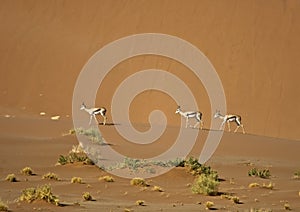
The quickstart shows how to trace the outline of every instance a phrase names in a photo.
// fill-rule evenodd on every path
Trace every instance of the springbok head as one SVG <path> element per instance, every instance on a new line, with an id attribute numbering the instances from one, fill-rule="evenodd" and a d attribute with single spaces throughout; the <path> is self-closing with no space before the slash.
<path id="1" fill-rule="evenodd" d="M 217 118 L 221 116 L 221 114 L 219 110 L 216 110 L 215 115 L 214 113 L 214 118 Z"/>
<path id="2" fill-rule="evenodd" d="M 83 103 L 85 102 L 83 102 L 80 108 L 80 110 L 84 110 L 86 107 L 87 106 Z"/>
<path id="3" fill-rule="evenodd" d="M 181 112 L 181 108 L 182 107 L 178 106 L 176 112 L 175 110 L 175 114 L 180 113 Z"/>

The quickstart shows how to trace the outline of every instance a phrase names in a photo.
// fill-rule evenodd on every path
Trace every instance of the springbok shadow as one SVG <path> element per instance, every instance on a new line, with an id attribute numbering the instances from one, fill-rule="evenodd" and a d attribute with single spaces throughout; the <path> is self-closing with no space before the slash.
<path id="1" fill-rule="evenodd" d="M 104 125 L 103 123 L 99 123 L 99 125 L 107 126 L 105 125 L 109 126 L 120 125 L 119 123 L 107 123 Z"/>

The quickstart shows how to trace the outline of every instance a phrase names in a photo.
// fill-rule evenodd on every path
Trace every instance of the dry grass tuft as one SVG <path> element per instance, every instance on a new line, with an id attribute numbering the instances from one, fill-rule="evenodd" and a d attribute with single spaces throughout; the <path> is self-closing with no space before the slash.
<path id="1" fill-rule="evenodd" d="M 262 188 L 271 189 L 272 190 L 274 188 L 275 184 L 271 182 L 268 183 L 270 184 L 267 184 L 263 183 Z"/>
<path id="2" fill-rule="evenodd" d="M 30 175 L 34 175 L 33 172 L 33 171 L 30 167 L 27 167 L 23 168 L 20 172 L 25 175 L 32 176 Z"/>
<path id="3" fill-rule="evenodd" d="M 92 201 L 93 199 L 90 193 L 88 192 L 84 192 L 82 196 L 84 200 L 88 201 Z"/>
<path id="4" fill-rule="evenodd" d="M 225 194 L 221 195 L 222 200 L 223 199 L 227 199 L 232 201 L 232 202 L 236 204 L 240 204 L 241 203 L 238 196 L 234 196 L 226 194 Z"/>
<path id="5" fill-rule="evenodd" d="M 161 187 L 157 186 L 154 186 L 152 189 L 153 191 L 164 192 L 164 191 Z"/>
<path id="6" fill-rule="evenodd" d="M 284 207 L 285 210 L 291 210 L 290 204 L 287 202 L 285 202 L 283 207 Z"/>
<path id="7" fill-rule="evenodd" d="M 261 185 L 257 183 L 250 183 L 248 187 L 250 188 L 254 188 L 258 187 L 258 188 L 273 189 L 275 185 L 275 184 L 271 182 L 269 182 L 269 184 L 262 183 L 264 184 L 262 185 Z"/>
<path id="8" fill-rule="evenodd" d="M 43 175 L 42 179 L 46 179 L 59 181 L 60 179 L 58 177 L 55 173 L 49 173 L 51 172 L 48 173 L 44 175 Z"/>
<path id="9" fill-rule="evenodd" d="M 294 171 L 294 174 L 292 178 L 292 179 L 299 180 L 300 180 L 300 171 L 296 171 L 295 173 Z"/>
<path id="10" fill-rule="evenodd" d="M 136 205 L 141 206 L 145 206 L 145 201 L 143 200 L 137 200 L 136 203 Z"/>
<path id="11" fill-rule="evenodd" d="M 0 201 L 0 211 L 3 211 L 8 212 L 9 210 L 8 206 L 1 200 Z"/>
<path id="12" fill-rule="evenodd" d="M 251 183 L 247 186 L 250 188 L 260 187 L 260 184 L 256 183 Z"/>
<path id="13" fill-rule="evenodd" d="M 76 183 L 81 184 L 82 182 L 82 178 L 78 177 L 74 177 L 71 179 L 71 183 Z"/>
<path id="14" fill-rule="evenodd" d="M 206 209 L 209 210 L 213 209 L 214 204 L 215 203 L 211 201 L 207 201 L 205 204 Z"/>
<path id="15" fill-rule="evenodd" d="M 147 182 L 142 178 L 140 178 L 136 177 L 138 178 L 133 178 L 130 182 L 131 185 L 138 186 L 142 186 L 146 187 L 149 186 Z"/>
<path id="16" fill-rule="evenodd" d="M 13 182 L 17 182 L 16 176 L 13 174 L 8 174 L 6 178 L 5 179 L 6 181 Z"/>
<path id="17" fill-rule="evenodd" d="M 106 176 L 99 177 L 99 181 L 112 182 L 114 182 L 115 181 L 113 177 L 111 176 L 106 175 Z"/>
<path id="18" fill-rule="evenodd" d="M 60 205 L 59 200 L 57 197 L 52 194 L 51 188 L 49 185 L 45 185 L 40 187 L 34 188 L 29 188 L 25 189 L 22 191 L 22 195 L 19 198 L 20 201 L 26 201 L 30 203 L 36 200 L 41 200 L 54 204 L 58 206 Z"/>

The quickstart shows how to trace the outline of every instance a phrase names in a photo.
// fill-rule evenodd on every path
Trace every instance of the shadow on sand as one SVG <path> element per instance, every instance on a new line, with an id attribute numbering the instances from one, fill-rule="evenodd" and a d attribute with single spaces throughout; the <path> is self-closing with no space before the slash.
<path id="1" fill-rule="evenodd" d="M 104 125 L 103 123 L 99 123 L 99 125 L 108 126 L 121 125 L 118 123 L 107 123 Z"/>

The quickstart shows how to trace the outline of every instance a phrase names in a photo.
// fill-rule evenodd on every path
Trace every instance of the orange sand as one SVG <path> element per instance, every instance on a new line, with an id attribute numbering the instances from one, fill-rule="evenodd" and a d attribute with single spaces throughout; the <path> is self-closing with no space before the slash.
<path id="1" fill-rule="evenodd" d="M 1 0 L 0 7 L 0 71 L 1 75 L 0 92 L 0 163 L 0 199 L 9 205 L 11 211 L 123 211 L 127 208 L 136 211 L 202 211 L 206 201 L 214 201 L 216 209 L 230 211 L 270 208 L 274 211 L 282 210 L 284 203 L 288 202 L 294 211 L 300 210 L 299 181 L 290 179 L 295 171 L 300 171 L 299 155 L 300 133 L 298 129 L 300 117 L 299 81 L 300 19 L 300 2 L 295 0 L 285 1 L 238 1 L 234 0 L 222 1 L 161 1 L 157 0 L 143 1 L 92 1 L 76 0 L 46 1 Z M 212 197 L 193 194 L 187 184 L 193 183 L 194 177 L 181 168 L 176 168 L 161 176 L 151 179 L 150 184 L 162 186 L 166 191 L 162 193 L 154 192 L 150 189 L 143 191 L 130 185 L 128 179 L 116 177 L 116 182 L 110 184 L 97 181 L 98 177 L 107 174 L 95 166 L 70 165 L 62 166 L 55 166 L 59 155 L 67 153 L 78 142 L 75 136 L 61 136 L 72 127 L 72 96 L 76 80 L 80 72 L 91 56 L 105 45 L 126 36 L 147 32 L 169 34 L 184 39 L 199 48 L 209 59 L 219 75 L 225 90 L 228 112 L 241 115 L 247 134 L 225 133 L 217 150 L 207 164 L 212 166 L 224 180 L 220 186 L 220 192 L 229 192 L 240 197 L 242 204 L 235 204 L 218 196 Z M 111 121 L 110 107 L 113 93 L 119 83 L 132 73 L 148 68 L 163 69 L 176 75 L 186 82 L 196 97 L 204 116 L 206 129 L 211 121 L 211 109 L 207 94 L 203 86 L 186 67 L 179 63 L 162 57 L 147 55 L 124 61 L 113 68 L 98 90 L 96 105 L 108 107 L 108 117 Z M 158 151 L 164 151 L 170 147 L 179 129 L 180 117 L 174 113 L 177 106 L 174 100 L 157 91 L 148 91 L 138 96 L 131 105 L 129 113 L 132 123 L 143 124 L 148 121 L 149 112 L 158 108 L 163 110 L 168 120 L 167 132 L 161 140 L 149 148 L 124 143 L 112 126 L 99 126 L 104 138 L 111 143 L 117 143 L 115 149 L 129 156 L 147 157 Z M 44 203 L 35 203 L 31 204 L 15 202 L 23 188 L 50 183 L 53 189 L 53 193 L 59 196 L 66 207 L 57 207 Z M 248 177 L 247 172 L 252 166 L 270 169 L 272 176 L 269 180 Z M 203 129 L 190 155 L 198 157 L 207 131 Z M 274 190 L 255 188 L 249 189 L 248 185 L 253 182 L 266 183 L 275 182 Z M 47 181 L 40 178 L 48 172 L 55 172 L 63 181 Z M 18 172 L 26 166 L 32 167 L 37 175 L 28 177 L 23 176 Z M 83 201 L 81 196 L 84 191 L 89 191 L 96 201 L 88 202 Z M 5 182 L 4 177 L 13 172 L 20 182 L 14 183 Z M 70 179 L 75 176 L 82 177 L 85 183 L 80 185 L 71 184 Z M 135 206 L 135 200 L 142 199 L 146 201 L 146 206 Z M 51 121 L 50 116 L 60 115 L 59 121 Z M 45 112 L 46 116 L 39 116 L 40 112 Z"/>

